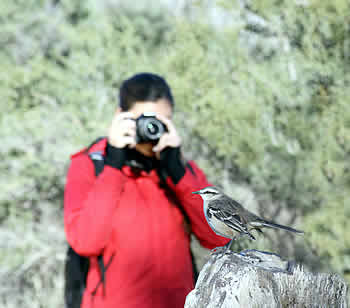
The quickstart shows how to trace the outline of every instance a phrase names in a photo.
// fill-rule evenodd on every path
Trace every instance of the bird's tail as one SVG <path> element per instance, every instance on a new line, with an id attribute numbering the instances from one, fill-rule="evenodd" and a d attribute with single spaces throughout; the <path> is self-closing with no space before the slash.
<path id="1" fill-rule="evenodd" d="M 269 221 L 267 221 L 262 219 L 258 219 L 249 223 L 255 227 L 266 227 L 270 228 L 281 229 L 291 232 L 299 234 L 304 234 L 304 232 L 300 230 L 295 229 L 287 226 L 282 225 Z"/>

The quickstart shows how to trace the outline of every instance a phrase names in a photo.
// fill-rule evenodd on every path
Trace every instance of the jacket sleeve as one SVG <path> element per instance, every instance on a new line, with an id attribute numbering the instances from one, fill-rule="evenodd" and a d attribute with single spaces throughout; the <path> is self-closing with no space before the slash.
<path id="1" fill-rule="evenodd" d="M 191 222 L 192 230 L 199 240 L 201 245 L 209 249 L 212 249 L 216 247 L 225 245 L 229 240 L 216 234 L 207 223 L 203 210 L 203 202 L 200 196 L 192 194 L 193 191 L 199 190 L 207 186 L 213 186 L 207 180 L 205 175 L 201 169 L 192 161 L 187 163 L 186 170 L 184 175 L 177 184 L 174 184 L 170 177 L 167 178 L 167 184 L 173 191 L 185 210 Z"/>
<path id="2" fill-rule="evenodd" d="M 80 154 L 77 156 L 73 157 L 67 175 L 64 196 L 64 224 L 67 240 L 71 247 L 79 254 L 85 256 L 92 256 L 101 254 L 111 235 L 112 231 L 113 214 L 118 204 L 126 178 L 126 176 L 119 170 L 106 165 L 100 174 L 96 179 L 93 163 L 87 155 Z"/>

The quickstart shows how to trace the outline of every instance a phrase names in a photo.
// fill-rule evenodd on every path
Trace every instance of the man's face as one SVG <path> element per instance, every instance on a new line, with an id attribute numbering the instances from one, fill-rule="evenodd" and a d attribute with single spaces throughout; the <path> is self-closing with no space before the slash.
<path id="1" fill-rule="evenodd" d="M 127 110 L 133 114 L 135 119 L 142 115 L 143 113 L 150 112 L 164 116 L 170 120 L 172 117 L 173 111 L 171 106 L 168 100 L 164 99 L 160 99 L 155 102 L 151 101 L 147 102 L 136 102 L 131 109 Z M 136 150 L 146 156 L 150 157 L 154 157 L 156 155 L 152 149 L 155 145 L 151 143 L 141 143 L 136 145 Z"/>

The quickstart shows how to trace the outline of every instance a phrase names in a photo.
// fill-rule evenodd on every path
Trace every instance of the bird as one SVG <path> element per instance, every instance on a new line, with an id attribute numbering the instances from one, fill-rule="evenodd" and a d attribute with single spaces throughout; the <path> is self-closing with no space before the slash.
<path id="1" fill-rule="evenodd" d="M 214 186 L 208 186 L 198 191 L 194 191 L 191 193 L 200 195 L 203 200 L 203 209 L 207 222 L 216 234 L 231 239 L 231 240 L 226 246 L 226 251 L 230 249 L 234 240 L 242 236 L 247 236 L 252 240 L 256 240 L 255 236 L 250 231 L 255 230 L 260 233 L 263 233 L 261 229 L 266 228 L 282 229 L 297 234 L 304 234 L 304 232 L 293 228 L 275 223 L 275 222 L 264 219 L 247 210 L 238 202 L 229 197 Z"/>

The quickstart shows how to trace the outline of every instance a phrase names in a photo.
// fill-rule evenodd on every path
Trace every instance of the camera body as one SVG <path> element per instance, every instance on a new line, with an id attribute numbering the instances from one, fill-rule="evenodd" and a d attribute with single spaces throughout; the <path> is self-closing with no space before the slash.
<path id="1" fill-rule="evenodd" d="M 157 143 L 162 135 L 167 131 L 165 124 L 160 121 L 160 120 L 156 118 L 155 113 L 151 112 L 144 113 L 136 119 L 136 142 L 139 143 L 147 143 L 145 142 Z"/>

